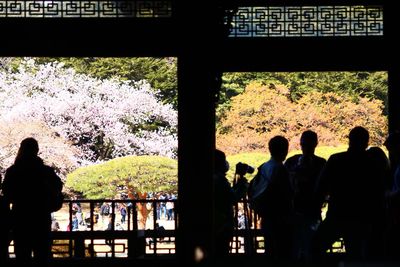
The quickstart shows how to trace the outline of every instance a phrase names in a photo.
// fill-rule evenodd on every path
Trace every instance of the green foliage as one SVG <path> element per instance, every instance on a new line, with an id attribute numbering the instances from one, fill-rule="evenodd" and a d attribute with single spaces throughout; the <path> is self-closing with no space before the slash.
<path id="1" fill-rule="evenodd" d="M 114 198 L 121 192 L 121 188 L 127 194 L 128 188 L 132 188 L 137 192 L 177 191 L 177 164 L 176 160 L 158 156 L 128 156 L 115 159 L 99 164 L 79 168 L 67 176 L 66 186 L 71 188 L 76 191 L 83 193 L 85 197 L 93 199 L 106 198 Z"/>
<path id="2" fill-rule="evenodd" d="M 229 108 L 231 98 L 242 93 L 251 82 L 257 82 L 263 85 L 276 84 L 283 85 L 289 89 L 291 99 L 295 101 L 299 99 L 303 95 L 314 90 L 325 93 L 330 92 L 347 95 L 355 101 L 359 96 L 382 100 L 385 108 L 383 114 L 388 115 L 387 106 L 388 102 L 387 98 L 388 78 L 387 72 L 254 72 L 250 73 L 246 72 L 243 73 L 225 73 L 223 77 L 223 82 L 221 91 L 220 102 L 218 113 L 218 118 L 223 117 Z"/>

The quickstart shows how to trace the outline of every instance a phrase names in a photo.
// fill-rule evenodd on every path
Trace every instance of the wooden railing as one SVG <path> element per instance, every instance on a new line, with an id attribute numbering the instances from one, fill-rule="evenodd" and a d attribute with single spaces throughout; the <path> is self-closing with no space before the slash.
<path id="1" fill-rule="evenodd" d="M 60 228 L 52 230 L 52 252 L 54 258 L 156 258 L 175 257 L 175 252 L 177 223 L 176 200 L 65 200 L 62 210 L 52 214 L 54 226 L 57 222 Z M 231 254 L 264 254 L 264 242 L 260 226 L 260 220 L 248 206 L 246 202 L 241 202 L 234 207 L 235 219 L 237 223 L 231 245 Z M 170 201 L 173 208 L 169 218 L 162 206 Z M 107 215 L 101 213 L 102 203 L 109 203 L 111 212 Z M 332 248 L 331 252 L 341 252 L 343 245 L 340 241 Z M 121 205 L 126 208 L 126 217 L 123 221 L 120 209 Z M 10 246 L 10 257 L 14 257 L 13 242 Z M 75 209 L 76 205 L 80 205 L 80 212 Z"/>

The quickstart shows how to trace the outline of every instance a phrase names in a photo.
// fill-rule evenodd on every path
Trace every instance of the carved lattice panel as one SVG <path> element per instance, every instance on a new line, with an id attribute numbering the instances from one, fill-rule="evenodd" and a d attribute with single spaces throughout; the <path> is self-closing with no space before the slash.
<path id="1" fill-rule="evenodd" d="M 15 18 L 27 17 L 32 18 L 112 18 L 121 17 L 144 18 L 148 18 L 171 17 L 172 14 L 171 1 L 165 0 L 147 0 L 125 1 L 94 1 L 82 0 L 68 1 L 64 0 L 46 1 L 0 1 L 0 17 Z"/>
<path id="2" fill-rule="evenodd" d="M 383 12 L 382 7 L 350 6 L 307 6 L 275 7 L 242 7 L 233 15 L 232 22 L 232 28 L 230 33 L 230 37 L 305 37 L 309 36 L 313 37 L 320 36 L 364 36 L 383 35 Z"/>

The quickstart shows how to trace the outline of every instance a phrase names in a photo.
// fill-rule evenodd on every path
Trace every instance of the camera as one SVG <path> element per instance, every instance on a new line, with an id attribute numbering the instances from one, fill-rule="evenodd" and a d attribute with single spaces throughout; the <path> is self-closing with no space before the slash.
<path id="1" fill-rule="evenodd" d="M 236 173 L 243 176 L 244 175 L 247 173 L 251 174 L 253 173 L 255 169 L 251 166 L 247 164 L 240 162 L 236 164 Z"/>

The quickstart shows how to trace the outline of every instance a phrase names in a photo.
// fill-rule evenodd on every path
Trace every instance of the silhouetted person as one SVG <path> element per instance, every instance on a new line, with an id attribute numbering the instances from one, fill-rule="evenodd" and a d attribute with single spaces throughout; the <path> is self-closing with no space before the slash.
<path id="1" fill-rule="evenodd" d="M 229 165 L 226 159 L 225 153 L 219 150 L 215 150 L 214 159 L 214 213 L 215 237 L 215 251 L 216 257 L 220 257 L 227 256 L 230 250 L 230 241 L 232 240 L 235 222 L 234 221 L 233 205 L 246 195 L 247 188 L 247 180 L 242 176 L 233 187 L 226 177 L 226 173 L 229 169 Z"/>
<path id="2" fill-rule="evenodd" d="M 51 231 L 58 231 L 60 230 L 60 226 L 57 220 L 53 219 L 51 225 Z"/>
<path id="3" fill-rule="evenodd" d="M 384 151 L 380 147 L 375 146 L 368 148 L 367 152 L 371 158 L 372 161 L 371 166 L 373 166 L 371 175 L 376 182 L 374 195 L 375 195 L 376 202 L 370 202 L 370 212 L 376 215 L 371 218 L 371 232 L 370 237 L 367 242 L 366 254 L 368 260 L 383 260 L 384 258 L 386 223 L 386 203 L 385 194 L 390 177 L 390 167 L 389 160 Z"/>
<path id="4" fill-rule="evenodd" d="M 400 191 L 400 132 L 394 132 L 390 133 L 384 144 L 389 152 L 390 158 L 391 180 L 386 194 L 387 200 L 387 220 L 386 245 L 386 255 L 388 259 L 393 260 L 400 260 Z"/>
<path id="5" fill-rule="evenodd" d="M 328 204 L 328 209 L 325 220 L 321 224 L 316 233 L 313 245 L 313 251 L 316 260 L 321 260 L 332 244 L 340 238 L 343 238 L 345 245 L 347 259 L 354 260 L 365 260 L 368 241 L 371 235 L 371 229 L 374 221 L 377 216 L 376 203 L 381 201 L 382 189 L 383 184 L 380 177 L 376 177 L 376 165 L 370 154 L 366 151 L 369 141 L 369 133 L 365 128 L 358 126 L 352 129 L 349 134 L 349 146 L 347 151 L 331 155 L 322 171 L 317 189 L 317 195 L 320 200 L 320 206 L 327 198 Z"/>
<path id="6" fill-rule="evenodd" d="M 4 195 L 12 204 L 12 208 L 13 222 L 12 226 L 16 256 L 19 266 L 46 266 L 51 255 L 51 242 L 50 238 L 51 224 L 51 204 L 54 193 L 62 190 L 62 182 L 51 167 L 44 164 L 42 159 L 38 157 L 39 147 L 37 141 L 33 138 L 26 138 L 21 143 L 14 164 L 7 169 L 3 185 L 3 191 Z M 35 257 L 32 260 L 32 251 Z"/>
<path id="7" fill-rule="evenodd" d="M 262 164 L 258 169 L 259 180 L 256 185 L 252 188 L 251 196 L 258 199 L 259 205 L 259 214 L 262 220 L 261 225 L 264 236 L 265 253 L 268 259 L 280 261 L 290 259 L 292 252 L 292 234 L 290 222 L 293 215 L 293 192 L 289 178 L 289 174 L 283 163 L 288 153 L 288 140 L 282 136 L 276 136 L 270 139 L 268 145 L 271 156 L 270 160 Z"/>
<path id="8" fill-rule="evenodd" d="M 312 238 L 321 220 L 321 211 L 315 197 L 314 192 L 318 178 L 326 162 L 324 158 L 319 157 L 315 155 L 315 149 L 318 143 L 318 135 L 314 132 L 310 130 L 303 132 L 300 139 L 300 145 L 302 150 L 302 154 L 297 154 L 287 159 L 284 164 L 288 169 L 294 192 L 294 207 L 295 217 L 294 215 L 293 243 L 294 259 L 310 261 L 311 257 L 310 247 Z"/>
<path id="9" fill-rule="evenodd" d="M 2 178 L 0 175 L 0 266 L 5 266 L 8 258 L 8 248 L 10 241 L 9 237 L 10 227 L 10 213 L 9 204 L 8 202 L 3 195 L 2 190 Z"/>

